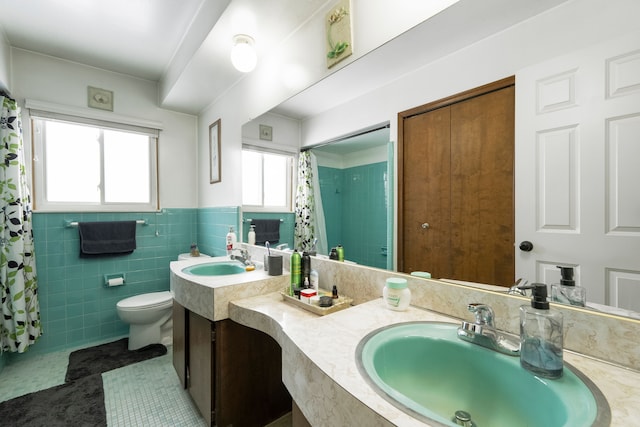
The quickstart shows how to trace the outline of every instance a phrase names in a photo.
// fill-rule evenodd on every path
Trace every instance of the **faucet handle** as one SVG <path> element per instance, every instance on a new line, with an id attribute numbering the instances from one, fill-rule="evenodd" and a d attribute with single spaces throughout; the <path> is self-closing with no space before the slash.
<path id="1" fill-rule="evenodd" d="M 470 312 L 474 313 L 475 317 L 475 323 L 481 325 L 486 325 L 493 328 L 494 326 L 494 313 L 491 307 L 485 304 L 477 303 L 470 303 L 467 307 Z"/>

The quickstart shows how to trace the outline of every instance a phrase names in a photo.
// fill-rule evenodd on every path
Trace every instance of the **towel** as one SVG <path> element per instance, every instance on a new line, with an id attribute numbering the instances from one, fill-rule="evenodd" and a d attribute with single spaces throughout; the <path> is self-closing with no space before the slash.
<path id="1" fill-rule="evenodd" d="M 78 225 L 80 240 L 80 255 L 83 257 L 101 255 L 110 255 L 131 254 L 136 248 L 136 221 L 118 221 L 116 222 L 80 222 Z"/>
<path id="2" fill-rule="evenodd" d="M 271 244 L 278 243 L 280 236 L 279 237 L 280 219 L 254 219 L 251 224 L 255 225 L 256 240 L 256 244 L 264 244 L 267 240 Z"/>

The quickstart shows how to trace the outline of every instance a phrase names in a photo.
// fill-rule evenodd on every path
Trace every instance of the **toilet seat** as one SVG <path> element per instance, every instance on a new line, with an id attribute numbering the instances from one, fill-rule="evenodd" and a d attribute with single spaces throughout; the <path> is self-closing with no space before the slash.
<path id="1" fill-rule="evenodd" d="M 130 297 L 120 300 L 117 304 L 117 308 L 123 310 L 135 310 L 146 309 L 170 306 L 173 298 L 170 291 L 163 291 L 161 292 L 155 292 L 142 294 Z"/>

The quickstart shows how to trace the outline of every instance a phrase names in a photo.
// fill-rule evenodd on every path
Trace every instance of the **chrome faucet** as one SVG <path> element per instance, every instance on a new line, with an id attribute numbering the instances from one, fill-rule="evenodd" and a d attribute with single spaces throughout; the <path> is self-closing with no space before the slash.
<path id="1" fill-rule="evenodd" d="M 507 292 L 508 294 L 513 295 L 527 296 L 531 297 L 531 292 L 525 287 L 529 284 L 528 280 L 522 278 L 518 278 L 520 279 L 517 279 L 513 286 L 511 286 Z"/>
<path id="2" fill-rule="evenodd" d="M 230 258 L 233 260 L 237 260 L 241 262 L 246 265 L 252 265 L 251 257 L 249 253 L 246 249 L 242 248 L 238 248 L 240 249 L 233 249 L 232 254 L 231 252 Z M 239 255 L 236 253 L 239 252 Z"/>
<path id="3" fill-rule="evenodd" d="M 474 313 L 475 319 L 474 323 L 463 321 L 457 332 L 458 337 L 463 340 L 480 345 L 498 352 L 512 356 L 519 356 L 520 352 L 520 343 L 500 333 L 496 330 L 494 322 L 494 313 L 490 306 L 484 304 L 474 303 L 470 303 L 467 307 L 470 312 Z"/>

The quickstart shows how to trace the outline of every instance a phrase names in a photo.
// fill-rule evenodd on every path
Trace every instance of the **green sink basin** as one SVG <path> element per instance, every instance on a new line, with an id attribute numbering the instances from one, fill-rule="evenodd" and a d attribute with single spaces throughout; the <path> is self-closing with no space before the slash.
<path id="1" fill-rule="evenodd" d="M 411 322 L 398 324 L 373 331 L 359 343 L 356 356 L 360 372 L 375 390 L 393 405 L 419 419 L 436 425 L 455 426 L 453 420 L 457 411 L 463 411 L 470 415 L 473 425 L 479 427 L 526 426 L 530 427 L 579 426 L 609 426 L 611 417 L 609 406 L 599 389 L 579 371 L 566 363 L 561 379 L 549 380 L 538 377 L 521 367 L 518 357 L 507 356 L 457 338 L 457 324 L 430 322 Z"/>
<path id="2" fill-rule="evenodd" d="M 194 265 L 183 269 L 182 271 L 188 274 L 200 276 L 213 276 L 230 275 L 243 273 L 246 271 L 246 267 L 242 263 L 235 261 L 219 261 L 215 262 L 212 262 Z"/>

